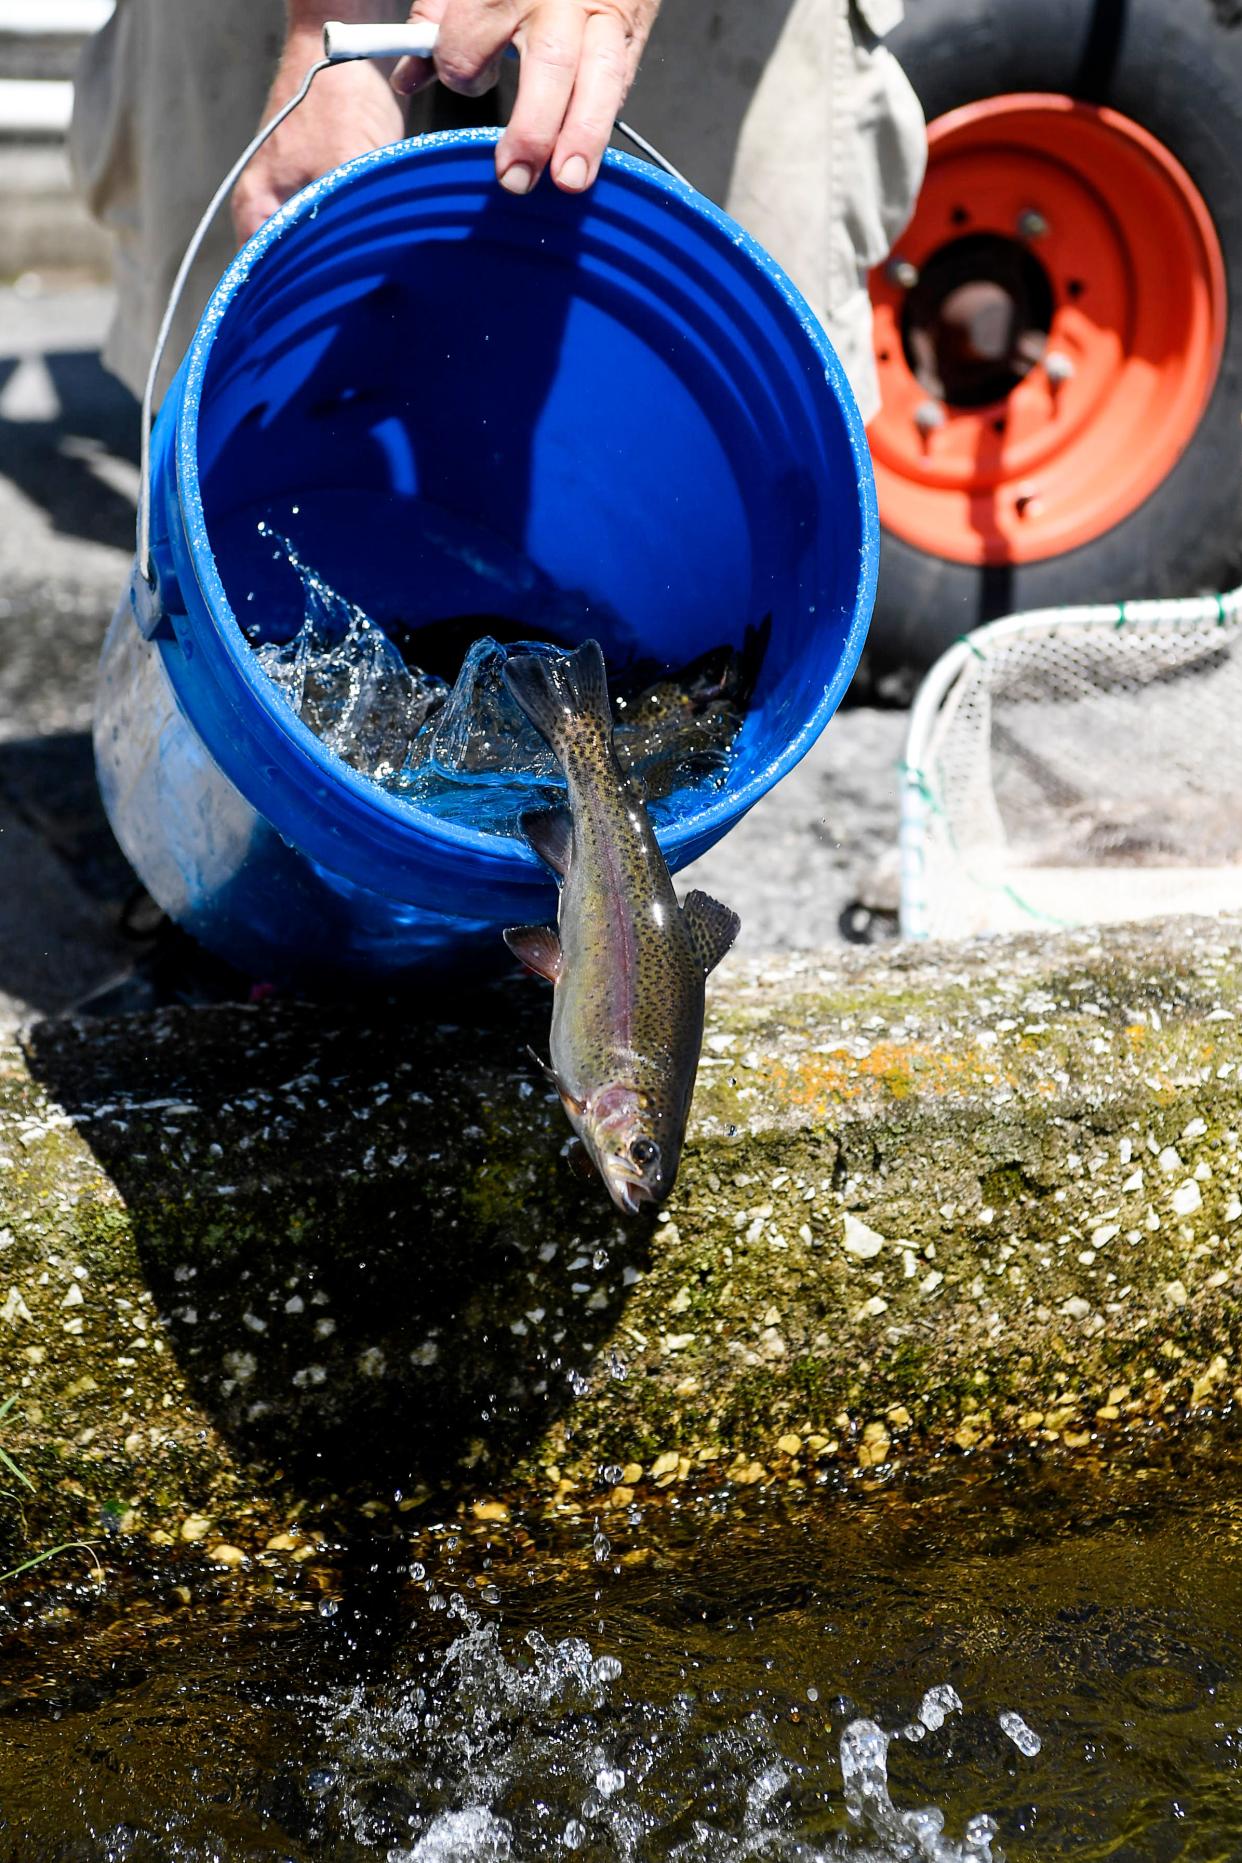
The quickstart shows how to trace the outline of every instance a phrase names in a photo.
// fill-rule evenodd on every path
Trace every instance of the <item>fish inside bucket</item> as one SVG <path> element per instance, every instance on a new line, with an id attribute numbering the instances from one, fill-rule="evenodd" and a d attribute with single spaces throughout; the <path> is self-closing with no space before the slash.
<path id="1" fill-rule="evenodd" d="M 377 618 L 329 583 L 276 517 L 257 519 L 254 535 L 279 577 L 261 612 L 245 629 L 257 659 L 282 699 L 341 761 L 393 793 L 430 812 L 485 832 L 518 838 L 523 811 L 555 801 L 565 782 L 553 753 L 514 701 L 501 675 L 511 652 L 561 655 L 595 634 L 607 643 L 616 754 L 639 784 L 659 826 L 682 820 L 723 784 L 756 685 L 770 631 L 770 619 L 748 629 L 740 648 L 724 643 L 683 665 L 664 666 L 637 647 L 619 619 L 581 595 L 539 585 L 528 567 L 515 581 L 496 565 L 497 611 L 415 619 L 397 609 Z M 467 558 L 476 569 L 494 555 L 477 535 L 467 547 L 440 513 L 428 541 Z"/>

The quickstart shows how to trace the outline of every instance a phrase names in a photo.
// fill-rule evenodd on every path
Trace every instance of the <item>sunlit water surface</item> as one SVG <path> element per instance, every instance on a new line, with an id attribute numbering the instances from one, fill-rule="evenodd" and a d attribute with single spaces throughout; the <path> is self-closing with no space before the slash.
<path id="1" fill-rule="evenodd" d="M 9 1588 L 1 1694 L 0 1857 L 4 1863 L 263 1863 L 498 1860 L 849 1859 L 856 1863 L 1135 1859 L 1229 1863 L 1242 1856 L 1242 1455 L 1217 1444 L 1164 1466 L 1052 1477 L 1027 1469 L 982 1478 L 959 1463 L 936 1492 L 820 1492 L 777 1504 L 738 1494 L 701 1505 L 649 1507 L 601 1526 L 590 1510 L 556 1528 L 499 1524 L 482 1540 L 393 1513 L 365 1538 L 299 1565 L 269 1553 L 240 1575 L 216 1576 L 190 1551 L 143 1574 L 117 1549 L 102 1588 L 21 1598 Z"/>

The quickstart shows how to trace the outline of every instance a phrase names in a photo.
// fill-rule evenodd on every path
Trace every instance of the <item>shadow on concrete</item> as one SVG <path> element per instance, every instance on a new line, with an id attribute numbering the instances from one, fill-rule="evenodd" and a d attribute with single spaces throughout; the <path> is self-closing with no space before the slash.
<path id="1" fill-rule="evenodd" d="M 135 877 L 111 832 L 97 788 L 91 735 L 89 731 L 51 733 L 0 742 L 0 797 L 34 830 L 68 867 L 77 886 L 89 896 L 118 909 L 132 891 Z"/>
<path id="2" fill-rule="evenodd" d="M 498 1488 L 558 1415 L 619 1318 L 633 1273 L 646 1263 L 650 1224 L 618 1218 L 596 1178 L 583 1179 L 564 1152 L 570 1130 L 525 1050 L 545 1039 L 551 997 L 544 987 L 516 977 L 484 991 L 377 1014 L 291 1004 L 167 1011 L 108 1023 L 42 1023 L 27 1037 L 28 1064 L 82 1133 L 124 1201 L 142 1280 L 154 1295 L 180 1368 L 234 1461 L 257 1466 L 257 1478 L 314 1497 L 342 1493 L 386 1496 L 439 1485 Z"/>
<path id="3" fill-rule="evenodd" d="M 45 512 L 56 532 L 128 550 L 134 546 L 134 499 L 99 469 L 108 461 L 138 462 L 140 409 L 132 393 L 105 369 L 96 350 L 47 352 L 32 365 L 46 368 L 57 409 L 45 418 L 0 418 L 0 471 Z M 32 366 L 29 358 L 0 358 L 0 396 L 19 368 Z"/>

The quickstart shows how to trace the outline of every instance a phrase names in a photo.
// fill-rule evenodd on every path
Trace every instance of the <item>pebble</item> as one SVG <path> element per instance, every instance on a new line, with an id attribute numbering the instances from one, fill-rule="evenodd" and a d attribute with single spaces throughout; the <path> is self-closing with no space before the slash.
<path id="1" fill-rule="evenodd" d="M 1171 1201 L 1174 1212 L 1180 1216 L 1190 1215 L 1199 1210 L 1202 1204 L 1202 1196 L 1198 1182 L 1189 1178 L 1174 1191 Z"/>
<path id="2" fill-rule="evenodd" d="M 865 1468 L 880 1465 L 887 1460 L 891 1442 L 889 1432 L 882 1422 L 871 1422 L 865 1426 L 857 1456 L 859 1466 Z"/>
<path id="3" fill-rule="evenodd" d="M 873 1259 L 885 1247 L 885 1238 L 859 1219 L 847 1212 L 844 1217 L 843 1248 L 849 1253 L 861 1259 Z"/>
<path id="4" fill-rule="evenodd" d="M 206 1556 L 214 1563 L 228 1567 L 237 1567 L 245 1562 L 246 1556 L 243 1550 L 234 1545 L 226 1543 L 218 1543 L 207 1550 Z"/>

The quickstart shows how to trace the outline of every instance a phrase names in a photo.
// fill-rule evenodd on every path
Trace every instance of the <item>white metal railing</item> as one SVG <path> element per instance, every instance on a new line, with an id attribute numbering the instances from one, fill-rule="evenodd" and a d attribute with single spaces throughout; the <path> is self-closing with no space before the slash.
<path id="1" fill-rule="evenodd" d="M 86 35 L 97 30 L 107 21 L 114 9 L 114 0 L 0 0 L 0 33 L 46 37 Z"/>
<path id="2" fill-rule="evenodd" d="M 8 136 L 61 137 L 68 128 L 72 107 L 73 86 L 63 79 L 0 79 L 0 134 Z M 0 34 L 15 37 L 84 37 L 104 26 L 114 9 L 114 0 L 0 0 Z"/>
<path id="3" fill-rule="evenodd" d="M 11 136 L 34 135 L 45 136 L 62 134 L 67 130 L 72 109 L 73 87 L 69 81 L 47 80 L 0 80 L 0 132 Z"/>

